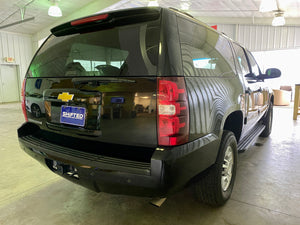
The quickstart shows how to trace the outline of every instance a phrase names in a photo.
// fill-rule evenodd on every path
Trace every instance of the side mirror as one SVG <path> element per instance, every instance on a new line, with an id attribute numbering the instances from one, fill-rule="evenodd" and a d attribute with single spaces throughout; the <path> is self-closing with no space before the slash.
<path id="1" fill-rule="evenodd" d="M 268 69 L 267 69 L 265 74 L 260 74 L 262 75 L 258 76 L 258 79 L 263 79 L 261 80 L 268 79 L 277 78 L 281 76 L 281 71 L 279 69 L 275 68 L 270 68 Z"/>

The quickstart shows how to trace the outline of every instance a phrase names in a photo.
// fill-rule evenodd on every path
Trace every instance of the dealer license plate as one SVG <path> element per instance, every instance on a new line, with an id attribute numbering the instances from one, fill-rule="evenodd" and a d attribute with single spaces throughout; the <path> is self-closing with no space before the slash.
<path id="1" fill-rule="evenodd" d="M 78 107 L 68 106 L 63 105 L 62 107 L 61 105 L 60 123 L 72 125 L 83 127 L 85 124 L 86 109 L 82 107 Z"/>

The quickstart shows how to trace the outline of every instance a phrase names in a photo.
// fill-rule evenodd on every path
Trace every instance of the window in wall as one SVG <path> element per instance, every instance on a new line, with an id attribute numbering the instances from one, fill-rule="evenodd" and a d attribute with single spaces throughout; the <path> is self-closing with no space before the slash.
<path id="1" fill-rule="evenodd" d="M 210 69 L 214 70 L 216 66 L 215 59 L 209 58 L 196 58 L 198 59 L 193 59 L 193 63 L 195 68 L 202 69 Z"/>
<path id="2" fill-rule="evenodd" d="M 279 89 L 281 85 L 282 86 L 290 86 L 294 87 L 294 85 L 300 83 L 299 72 L 298 66 L 300 57 L 300 49 L 290 49 L 286 50 L 276 50 L 272 51 L 252 52 L 261 69 L 262 73 L 264 73 L 266 69 L 271 68 L 276 68 L 280 69 L 282 74 L 281 77 L 274 79 L 266 79 L 265 82 L 271 87 L 275 89 Z"/>
<path id="3" fill-rule="evenodd" d="M 94 71 L 97 67 L 102 65 L 106 65 L 108 64 L 104 61 L 98 61 L 82 60 L 78 60 L 74 59 L 73 62 L 77 62 L 81 64 L 86 71 L 91 72 L 89 71 Z M 116 67 L 120 69 L 122 65 L 125 62 L 123 61 L 114 61 L 110 62 L 110 65 Z"/>

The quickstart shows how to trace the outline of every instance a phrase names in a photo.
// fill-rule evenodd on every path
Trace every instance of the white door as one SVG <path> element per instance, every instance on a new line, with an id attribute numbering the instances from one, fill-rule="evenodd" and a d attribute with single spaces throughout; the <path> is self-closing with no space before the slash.
<path id="1" fill-rule="evenodd" d="M 3 103 L 6 102 L 13 102 L 18 101 L 20 100 L 19 95 L 19 85 L 18 79 L 17 66 L 13 65 L 0 65 L 0 95 L 0 99 Z"/>

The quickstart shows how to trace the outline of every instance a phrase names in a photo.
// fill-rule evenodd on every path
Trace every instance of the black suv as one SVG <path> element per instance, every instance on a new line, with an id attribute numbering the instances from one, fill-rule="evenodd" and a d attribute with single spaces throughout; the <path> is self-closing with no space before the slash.
<path id="1" fill-rule="evenodd" d="M 19 142 L 24 151 L 54 172 L 78 184 L 99 192 L 155 197 L 166 197 L 190 184 L 194 185 L 197 198 L 203 202 L 213 205 L 222 205 L 230 198 L 235 178 L 238 150 L 245 150 L 259 135 L 266 137 L 271 133 L 273 94 L 264 84 L 264 79 L 281 76 L 278 69 L 267 69 L 266 74 L 262 74 L 252 54 L 240 45 L 190 16 L 173 9 L 155 8 L 137 8 L 110 12 L 78 19 L 58 26 L 52 29 L 52 33 L 34 56 L 23 84 L 23 110 L 26 121 L 18 130 Z M 38 114 L 26 107 L 26 98 L 33 104 L 42 106 Z"/>

